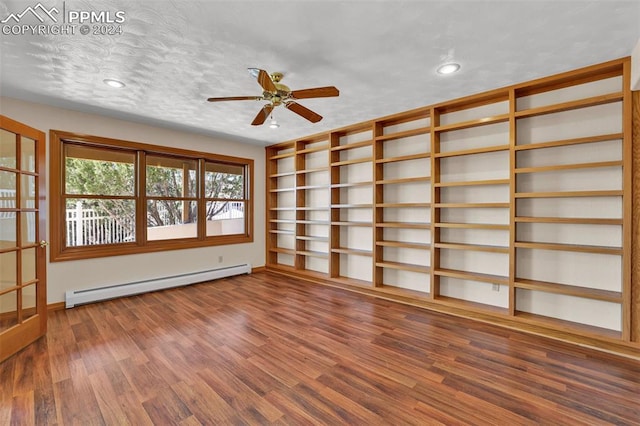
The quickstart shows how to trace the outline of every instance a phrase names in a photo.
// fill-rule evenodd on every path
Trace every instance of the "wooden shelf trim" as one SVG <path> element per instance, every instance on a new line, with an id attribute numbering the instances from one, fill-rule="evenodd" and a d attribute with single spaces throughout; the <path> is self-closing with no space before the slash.
<path id="1" fill-rule="evenodd" d="M 501 224 L 479 223 L 456 223 L 442 222 L 440 223 L 435 223 L 434 226 L 438 228 L 449 228 L 472 229 L 479 229 L 502 230 L 510 230 L 510 224 Z"/>
<path id="2" fill-rule="evenodd" d="M 389 157 L 375 160 L 376 164 L 381 164 L 393 162 L 409 161 L 413 160 L 422 159 L 426 159 L 431 157 L 431 152 L 426 152 L 424 153 L 406 155 L 393 157 Z"/>
<path id="3" fill-rule="evenodd" d="M 335 167 L 346 166 L 350 165 L 364 163 L 373 161 L 371 157 L 363 157 L 365 158 L 360 158 L 356 159 L 348 160 L 333 162 L 331 163 L 331 167 Z"/>
<path id="4" fill-rule="evenodd" d="M 296 187 L 296 190 L 308 190 L 325 189 L 329 190 L 329 186 L 327 185 L 302 185 L 304 186 L 300 186 Z"/>
<path id="5" fill-rule="evenodd" d="M 296 153 L 294 149 L 293 151 L 281 154 L 277 154 L 272 156 L 267 159 L 271 160 L 276 160 L 293 157 L 297 154 Z"/>
<path id="6" fill-rule="evenodd" d="M 370 222 L 364 222 L 344 221 L 335 221 L 330 223 L 333 226 L 345 226 L 364 227 L 372 227 L 374 223 Z"/>
<path id="7" fill-rule="evenodd" d="M 517 174 L 528 173 L 550 172 L 555 171 L 571 170 L 593 168 L 622 167 L 624 163 L 621 161 L 608 161 L 604 162 L 597 162 L 585 163 L 571 164 L 561 165 L 545 166 L 537 167 L 517 168 L 513 171 Z"/>
<path id="8" fill-rule="evenodd" d="M 293 208 L 292 209 L 292 210 L 309 211 L 322 211 L 329 210 L 329 206 L 299 206 L 301 207 Z"/>
<path id="9" fill-rule="evenodd" d="M 269 252 L 276 253 L 286 254 L 291 255 L 295 255 L 296 251 L 293 249 L 286 248 L 280 247 L 269 248 Z"/>
<path id="10" fill-rule="evenodd" d="M 430 126 L 426 127 L 422 127 L 394 133 L 385 134 L 375 137 L 375 140 L 380 141 L 387 141 L 399 139 L 414 136 L 425 134 L 430 134 L 431 128 Z"/>
<path id="11" fill-rule="evenodd" d="M 427 250 L 431 250 L 431 245 L 427 243 L 416 243 L 412 242 L 394 241 L 385 240 L 383 241 L 377 241 L 375 245 L 382 247 L 405 248 L 412 249 Z"/>
<path id="12" fill-rule="evenodd" d="M 330 238 L 326 237 L 316 236 L 303 235 L 299 235 L 295 237 L 298 240 L 308 241 L 321 242 L 328 242 Z"/>
<path id="13" fill-rule="evenodd" d="M 336 184 L 331 184 L 330 187 L 333 188 L 345 188 L 363 186 L 370 186 L 374 185 L 372 181 L 362 181 L 360 182 L 352 182 Z"/>
<path id="14" fill-rule="evenodd" d="M 509 285 L 509 278 L 504 276 L 495 275 L 473 272 L 448 269 L 441 269 L 443 268 L 434 270 L 435 275 L 466 280 L 476 281 L 481 282 L 504 285 Z"/>
<path id="15" fill-rule="evenodd" d="M 295 188 L 293 187 L 288 187 L 284 188 L 278 188 L 269 190 L 270 193 L 278 193 L 287 192 L 291 192 L 295 191 Z"/>
<path id="16" fill-rule="evenodd" d="M 496 202 L 494 203 L 438 203 L 433 206 L 436 208 L 507 208 L 511 207 L 509 202 L 503 203 Z"/>
<path id="17" fill-rule="evenodd" d="M 296 174 L 305 174 L 314 173 L 327 172 L 329 171 L 329 167 L 327 166 L 325 167 L 321 167 L 310 169 L 306 169 L 297 171 Z"/>
<path id="18" fill-rule="evenodd" d="M 605 337 L 610 339 L 619 340 L 621 339 L 622 335 L 619 331 L 583 324 L 535 314 L 516 310 L 515 313 L 515 318 L 524 320 L 528 323 L 537 323 L 541 325 L 552 327 L 554 329 L 569 330 L 573 330 L 582 336 L 593 336 L 597 338 Z"/>
<path id="19" fill-rule="evenodd" d="M 344 209 L 351 208 L 355 209 L 362 208 L 373 208 L 373 204 L 333 204 L 329 207 L 334 208 L 346 208 Z"/>
<path id="20" fill-rule="evenodd" d="M 380 203 L 376 204 L 377 209 L 378 208 L 419 208 L 423 207 L 425 208 L 429 208 L 431 207 L 431 203 Z"/>
<path id="21" fill-rule="evenodd" d="M 565 295 L 591 299 L 614 303 L 622 303 L 622 294 L 621 292 L 598 289 L 577 286 L 564 284 L 525 279 L 520 278 L 516 278 L 514 285 L 517 288 Z"/>
<path id="22" fill-rule="evenodd" d="M 414 229 L 431 229 L 431 223 L 403 222 L 382 222 L 377 224 L 374 226 L 381 228 L 393 228 Z"/>
<path id="23" fill-rule="evenodd" d="M 505 151 L 510 151 L 510 145 L 499 145 L 497 146 L 493 146 L 462 150 L 455 151 L 441 152 L 432 155 L 436 158 L 442 158 L 458 156 L 470 155 L 487 153 Z"/>
<path id="24" fill-rule="evenodd" d="M 500 123 L 504 122 L 508 122 L 509 118 L 509 113 L 498 115 L 471 120 L 463 122 L 449 124 L 445 125 L 441 125 L 434 128 L 434 132 L 444 132 L 449 131 L 466 129 L 474 127 L 482 126 Z"/>
<path id="25" fill-rule="evenodd" d="M 423 176 L 421 177 L 415 177 L 401 178 L 391 179 L 379 180 L 375 182 L 378 185 L 396 184 L 400 184 L 418 182 L 429 182 L 432 178 L 429 176 Z"/>
<path id="26" fill-rule="evenodd" d="M 339 247 L 335 248 L 332 248 L 331 251 L 333 253 L 345 254 L 350 255 L 354 255 L 365 256 L 369 257 L 373 256 L 373 252 L 370 250 L 356 249 L 345 247 Z"/>
<path id="27" fill-rule="evenodd" d="M 562 198 L 585 197 L 605 197 L 622 196 L 624 191 L 618 190 L 597 190 L 595 191 L 571 191 L 547 192 L 515 193 L 515 198 Z"/>
<path id="28" fill-rule="evenodd" d="M 490 180 L 464 181 L 452 182 L 444 182 L 434 183 L 434 187 L 449 187 L 472 186 L 478 186 L 501 185 L 510 185 L 510 179 L 492 179 Z"/>
<path id="29" fill-rule="evenodd" d="M 427 274 L 431 272 L 431 267 L 427 266 L 412 264 L 398 262 L 388 261 L 383 261 L 379 262 L 376 262 L 375 265 L 377 267 L 387 268 L 414 272 L 425 273 Z"/>
<path id="30" fill-rule="evenodd" d="M 624 221 L 620 218 L 578 218 L 556 217 L 521 217 L 515 217 L 515 223 L 546 223 L 569 224 L 582 224 L 605 225 L 622 225 Z"/>
<path id="31" fill-rule="evenodd" d="M 268 223 L 280 223 L 291 224 L 295 224 L 297 220 L 293 219 L 272 219 L 268 221 L 270 222 Z"/>
<path id="32" fill-rule="evenodd" d="M 293 230 L 285 230 L 275 229 L 271 229 L 267 231 L 273 234 L 292 235 L 292 236 L 296 234 L 295 233 Z"/>
<path id="33" fill-rule="evenodd" d="M 269 175 L 269 178 L 278 178 L 290 176 L 293 176 L 297 173 L 293 171 L 291 172 L 283 172 Z"/>
<path id="34" fill-rule="evenodd" d="M 268 210 L 272 211 L 295 211 L 296 209 L 296 207 L 273 207 Z"/>
<path id="35" fill-rule="evenodd" d="M 366 140 L 368 141 L 364 141 L 350 144 L 340 145 L 335 146 L 330 148 L 331 151 L 340 151 L 344 150 L 355 149 L 370 146 L 372 145 L 372 140 Z"/>
<path id="36" fill-rule="evenodd" d="M 299 224 L 321 225 L 329 225 L 330 223 L 329 221 L 323 220 L 296 220 L 295 222 Z"/>
<path id="37" fill-rule="evenodd" d="M 602 246 L 584 245 L 553 243 L 518 242 L 515 242 L 515 247 L 519 248 L 560 251 L 576 252 L 612 255 L 623 255 L 623 250 L 619 247 L 610 247 Z"/>
<path id="38" fill-rule="evenodd" d="M 517 111 L 515 113 L 515 118 L 524 118 L 567 111 L 594 106 L 610 103 L 622 101 L 623 97 L 623 93 L 621 92 L 607 94 L 556 104 Z"/>
<path id="39" fill-rule="evenodd" d="M 581 144 L 593 143 L 617 140 L 623 138 L 623 133 L 614 133 L 612 134 L 608 134 L 595 136 L 576 138 L 552 141 L 520 145 L 515 146 L 515 150 L 518 151 L 548 148 Z"/>
<path id="40" fill-rule="evenodd" d="M 327 151 L 325 150 L 329 149 L 329 146 L 330 145 L 326 144 L 324 145 L 315 147 L 305 148 L 296 152 L 298 155 L 302 155 L 312 153 L 323 151 Z"/>
<path id="41" fill-rule="evenodd" d="M 328 253 L 316 251 L 296 251 L 296 255 L 300 255 L 309 257 L 313 257 L 327 259 L 328 257 Z"/>
<path id="42" fill-rule="evenodd" d="M 475 251 L 487 252 L 508 254 L 510 251 L 510 247 L 504 247 L 487 245 L 467 244 L 442 242 L 434 244 L 436 248 Z"/>

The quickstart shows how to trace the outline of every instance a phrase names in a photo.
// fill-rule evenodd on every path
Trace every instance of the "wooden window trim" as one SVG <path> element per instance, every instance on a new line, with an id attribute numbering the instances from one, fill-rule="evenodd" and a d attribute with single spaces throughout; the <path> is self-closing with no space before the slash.
<path id="1" fill-rule="evenodd" d="M 50 199 L 51 239 L 50 261 L 53 262 L 174 250 L 224 245 L 248 243 L 253 242 L 254 194 L 254 160 L 244 158 L 140 143 L 55 130 L 50 130 Z M 205 221 L 198 220 L 198 236 L 194 238 L 153 241 L 146 241 L 146 227 L 139 224 L 146 224 L 146 203 L 148 198 L 153 199 L 159 197 L 147 197 L 145 183 L 145 158 L 147 154 L 154 155 L 173 156 L 197 160 L 200 166 L 206 161 L 221 163 L 228 163 L 244 167 L 246 171 L 245 180 L 245 198 L 241 201 L 245 202 L 245 229 L 244 234 L 211 236 L 205 236 Z M 66 140 L 98 148 L 122 149 L 136 153 L 136 194 L 133 198 L 136 202 L 136 242 L 107 245 L 72 247 L 65 247 L 65 187 L 63 144 Z M 202 190 L 198 188 L 198 195 L 195 199 L 201 207 L 207 201 Z M 115 198 L 129 198 L 127 195 Z M 78 198 L 85 197 L 78 193 Z M 192 196 L 184 199 L 192 200 Z M 204 173 L 199 173 L 201 179 Z"/>

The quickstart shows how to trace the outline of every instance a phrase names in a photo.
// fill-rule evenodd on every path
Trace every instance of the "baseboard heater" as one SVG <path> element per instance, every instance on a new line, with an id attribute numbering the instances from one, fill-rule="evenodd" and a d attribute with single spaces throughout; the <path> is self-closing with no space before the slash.
<path id="1" fill-rule="evenodd" d="M 183 286 L 241 274 L 247 274 L 251 273 L 251 266 L 247 264 L 238 265 L 225 267 L 184 274 L 162 277 L 139 281 L 106 286 L 98 288 L 69 291 L 65 292 L 65 308 L 71 308 L 77 305 L 134 295 L 148 292 Z"/>

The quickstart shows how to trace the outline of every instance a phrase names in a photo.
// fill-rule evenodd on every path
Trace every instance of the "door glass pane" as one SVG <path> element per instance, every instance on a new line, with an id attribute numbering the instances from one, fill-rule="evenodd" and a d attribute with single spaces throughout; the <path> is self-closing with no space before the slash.
<path id="1" fill-rule="evenodd" d="M 6 294 L 0 295 L 0 332 L 8 329 L 16 325 L 18 321 L 17 313 L 17 291 L 13 291 Z"/>
<path id="2" fill-rule="evenodd" d="M 208 201 L 206 204 L 207 219 L 206 224 L 206 235 L 210 236 L 222 235 L 245 234 L 244 202 L 226 201 Z"/>
<path id="3" fill-rule="evenodd" d="M 29 249 L 25 249 L 21 251 L 22 261 L 22 274 L 21 278 L 22 284 L 25 284 L 32 281 L 36 280 L 36 248 L 31 248 Z"/>
<path id="4" fill-rule="evenodd" d="M 34 244 L 36 241 L 36 212 L 21 212 L 21 240 L 22 246 L 26 246 Z"/>
<path id="5" fill-rule="evenodd" d="M 161 197 L 197 197 L 197 161 L 188 159 L 156 156 L 147 156 L 146 161 L 146 181 L 147 195 Z"/>
<path id="6" fill-rule="evenodd" d="M 0 130 L 0 166 L 15 169 L 16 167 L 16 154 L 17 138 L 15 134 L 4 130 Z"/>
<path id="7" fill-rule="evenodd" d="M 153 200 L 147 202 L 147 237 L 148 241 L 187 238 L 193 238 L 197 237 L 197 202 L 165 200 Z"/>
<path id="8" fill-rule="evenodd" d="M 22 289 L 22 319 L 23 321 L 35 315 L 37 311 L 36 310 L 36 285 L 32 284 Z"/>
<path id="9" fill-rule="evenodd" d="M 36 159 L 35 148 L 35 140 L 22 136 L 21 139 L 21 170 L 31 172 L 35 172 Z"/>
<path id="10" fill-rule="evenodd" d="M 0 254 L 0 291 L 16 286 L 17 283 L 16 278 L 16 271 L 17 259 L 16 252 L 8 252 Z"/>
<path id="11" fill-rule="evenodd" d="M 0 209 L 16 209 L 16 178 L 17 174 L 12 172 L 0 171 Z"/>
<path id="12" fill-rule="evenodd" d="M 22 175 L 21 178 L 21 204 L 20 202 L 22 208 L 35 208 L 36 186 L 36 177 L 29 175 Z"/>
<path id="13" fill-rule="evenodd" d="M 17 246 L 16 233 L 17 221 L 15 212 L 0 212 L 0 249 L 12 248 Z"/>

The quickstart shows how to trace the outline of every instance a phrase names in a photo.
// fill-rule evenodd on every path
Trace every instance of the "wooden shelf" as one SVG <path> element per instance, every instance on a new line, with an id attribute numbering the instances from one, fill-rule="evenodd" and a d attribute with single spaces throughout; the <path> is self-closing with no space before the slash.
<path id="1" fill-rule="evenodd" d="M 275 155 L 268 158 L 270 160 L 277 160 L 286 158 L 293 157 L 297 154 L 295 153 L 297 152 L 293 151 L 291 152 L 280 154 Z"/>
<path id="2" fill-rule="evenodd" d="M 616 218 L 577 218 L 555 217 L 515 217 L 515 223 L 540 223 L 573 224 L 607 225 L 622 225 L 624 220 Z"/>
<path id="3" fill-rule="evenodd" d="M 486 245 L 467 244 L 451 243 L 442 242 L 440 243 L 435 243 L 435 248 L 446 249 L 465 250 L 487 252 L 508 254 L 510 251 L 509 247 L 505 247 Z"/>
<path id="4" fill-rule="evenodd" d="M 294 254 L 296 253 L 294 249 L 291 249 L 279 247 L 269 248 L 269 252 L 276 253 L 292 255 L 296 255 Z"/>
<path id="5" fill-rule="evenodd" d="M 433 206 L 436 208 L 510 208 L 510 203 L 501 203 L 495 202 L 497 203 L 438 203 Z"/>
<path id="6" fill-rule="evenodd" d="M 562 244 L 558 243 L 545 243 L 523 242 L 515 242 L 515 247 L 519 248 L 560 251 L 590 253 L 595 254 L 618 255 L 622 255 L 623 251 L 622 248 L 616 247 L 611 247 L 587 245 Z"/>
<path id="7" fill-rule="evenodd" d="M 377 136 L 374 138 L 378 141 L 383 141 L 383 142 L 414 136 L 424 134 L 429 134 L 431 130 L 431 127 L 423 127 L 404 131 Z"/>
<path id="8" fill-rule="evenodd" d="M 325 189 L 329 190 L 329 186 L 325 185 L 302 185 L 304 186 L 300 186 L 296 187 L 296 190 L 306 190 Z"/>
<path id="9" fill-rule="evenodd" d="M 431 268 L 427 266 L 396 262 L 388 261 L 382 261 L 380 262 L 376 262 L 375 265 L 377 267 L 387 268 L 407 271 L 423 273 L 431 273 Z"/>
<path id="10" fill-rule="evenodd" d="M 509 278 L 504 276 L 493 275 L 474 272 L 464 271 L 448 269 L 436 269 L 434 272 L 435 275 L 466 280 L 476 281 L 481 282 L 504 285 L 509 285 Z"/>
<path id="11" fill-rule="evenodd" d="M 403 178 L 391 179 L 381 180 L 375 181 L 376 185 L 397 184 L 401 184 L 419 182 L 427 182 L 431 180 L 431 177 L 426 176 L 428 177 L 415 177 Z"/>
<path id="12" fill-rule="evenodd" d="M 296 174 L 307 174 L 314 173 L 327 172 L 329 171 L 329 167 L 328 166 L 326 167 L 322 167 L 310 169 L 306 169 L 302 170 L 296 172 Z"/>
<path id="13" fill-rule="evenodd" d="M 363 181 L 359 182 L 352 182 L 337 184 L 331 184 L 331 188 L 333 189 L 342 188 L 357 187 L 362 186 L 370 186 L 374 185 L 372 181 Z"/>
<path id="14" fill-rule="evenodd" d="M 436 223 L 433 225 L 437 228 L 449 228 L 472 229 L 479 229 L 502 230 L 510 230 L 510 225 L 497 224 L 475 223 Z"/>
<path id="15" fill-rule="evenodd" d="M 422 207 L 426 208 L 430 208 L 431 207 L 431 203 L 380 203 L 376 204 L 377 209 L 378 208 L 422 208 Z"/>
<path id="16" fill-rule="evenodd" d="M 450 187 L 473 186 L 500 185 L 510 185 L 510 179 L 493 179 L 491 180 L 464 181 L 454 182 L 446 182 L 434 183 L 434 187 Z"/>
<path id="17" fill-rule="evenodd" d="M 514 112 L 517 119 L 567 111 L 594 106 L 610 103 L 622 101 L 623 97 L 623 92 L 618 92 L 616 93 L 606 94 L 578 100 L 551 105 L 528 109 Z"/>
<path id="18" fill-rule="evenodd" d="M 343 247 L 339 247 L 337 248 L 332 248 L 331 251 L 333 253 L 345 254 L 350 255 L 355 255 L 371 257 L 373 254 L 371 250 L 354 249 L 350 248 Z"/>
<path id="19" fill-rule="evenodd" d="M 268 210 L 270 211 L 295 211 L 296 209 L 296 207 L 273 207 Z"/>
<path id="20" fill-rule="evenodd" d="M 403 248 L 414 249 L 427 250 L 431 250 L 431 245 L 426 243 L 416 243 L 410 242 L 394 241 L 390 241 L 384 240 L 386 241 L 377 241 L 375 245 L 383 247 Z"/>
<path id="21" fill-rule="evenodd" d="M 350 165 L 362 163 L 371 162 L 373 158 L 369 157 L 365 157 L 367 158 L 363 158 L 348 160 L 340 161 L 331 163 L 331 167 L 347 166 Z"/>
<path id="22" fill-rule="evenodd" d="M 568 139 L 553 141 L 519 145 L 515 146 L 515 150 L 518 151 L 549 148 L 581 144 L 595 143 L 623 139 L 623 133 L 614 133 L 612 134 L 607 134 L 603 135 Z"/>
<path id="23" fill-rule="evenodd" d="M 379 159 L 375 161 L 377 164 L 382 164 L 394 162 L 409 161 L 413 160 L 430 158 L 432 153 L 419 153 L 421 154 L 403 155 L 405 156 L 390 157 Z"/>
<path id="24" fill-rule="evenodd" d="M 292 219 L 272 219 L 268 221 L 270 222 L 268 223 L 278 223 L 291 224 L 295 224 L 296 222 L 296 220 Z"/>
<path id="25" fill-rule="evenodd" d="M 528 323 L 535 323 L 555 329 L 568 330 L 572 330 L 578 334 L 597 337 L 605 337 L 611 339 L 620 340 L 622 336 L 619 331 L 598 327 L 578 323 L 530 313 L 521 311 L 516 311 L 515 314 L 516 318 L 524 320 Z"/>
<path id="26" fill-rule="evenodd" d="M 495 315 L 505 316 L 509 314 L 509 310 L 506 308 L 482 303 L 474 302 L 456 298 L 438 295 L 436 299 L 439 304 L 456 308 L 461 309 L 461 308 L 471 312 L 476 312 L 485 313 L 489 312 Z"/>
<path id="27" fill-rule="evenodd" d="M 301 207 L 293 208 L 293 210 L 308 211 L 322 211 L 329 210 L 329 206 L 303 206 Z"/>
<path id="28" fill-rule="evenodd" d="M 285 187 L 287 188 L 282 188 L 272 189 L 268 191 L 271 193 L 278 193 L 287 192 L 291 192 L 295 191 L 295 188 L 293 187 Z"/>
<path id="29" fill-rule="evenodd" d="M 622 303 L 622 293 L 620 292 L 597 289 L 576 286 L 556 283 L 525 279 L 520 278 L 516 278 L 514 285 L 517 288 L 565 295 L 591 299 L 614 303 Z"/>
<path id="30" fill-rule="evenodd" d="M 296 255 L 300 255 L 310 257 L 314 257 L 319 258 L 328 259 L 328 253 L 321 252 L 315 251 L 296 251 Z"/>
<path id="31" fill-rule="evenodd" d="M 335 146 L 330 148 L 331 151 L 340 151 L 344 150 L 355 149 L 369 146 L 373 145 L 371 140 L 366 140 L 368 141 L 364 141 L 350 144 L 340 145 Z"/>
<path id="32" fill-rule="evenodd" d="M 342 208 L 349 209 L 354 208 L 352 209 L 365 208 L 372 208 L 374 204 L 333 204 L 332 203 L 331 208 Z"/>
<path id="33" fill-rule="evenodd" d="M 372 222 L 363 222 L 343 221 L 336 221 L 331 223 L 332 226 L 345 226 L 364 227 L 370 227 L 374 226 Z"/>
<path id="34" fill-rule="evenodd" d="M 292 236 L 295 235 L 295 232 L 291 230 L 269 229 L 268 232 L 273 234 L 292 235 Z"/>
<path id="35" fill-rule="evenodd" d="M 269 178 L 278 178 L 290 176 L 293 176 L 297 173 L 295 172 L 280 172 L 282 173 L 278 173 L 269 175 Z"/>
<path id="36" fill-rule="evenodd" d="M 436 158 L 442 158 L 459 156 L 479 154 L 495 152 L 506 151 L 510 151 L 510 145 L 500 145 L 498 146 L 494 146 L 463 150 L 453 151 L 447 152 L 443 152 L 432 154 Z"/>
<path id="37" fill-rule="evenodd" d="M 435 127 L 435 132 L 443 132 L 450 131 L 459 130 L 488 125 L 499 123 L 506 122 L 508 121 L 510 117 L 508 113 L 489 117 L 485 117 L 483 118 L 445 125 Z"/>
<path id="38" fill-rule="evenodd" d="M 513 171 L 518 174 L 527 173 L 549 172 L 556 171 L 571 170 L 593 168 L 620 167 L 624 166 L 622 161 L 608 161 L 606 162 L 600 162 L 584 163 L 572 164 L 536 167 L 517 168 Z"/>
<path id="39" fill-rule="evenodd" d="M 574 191 L 552 192 L 541 192 L 519 193 L 515 193 L 515 198 L 561 198 L 584 197 L 603 197 L 622 196 L 624 191 L 616 190 L 599 190 L 597 191 Z"/>
<path id="40" fill-rule="evenodd" d="M 330 223 L 329 221 L 323 220 L 296 220 L 295 222 L 299 224 L 319 225 L 329 225 Z"/>
<path id="41" fill-rule="evenodd" d="M 384 228 L 393 228 L 414 229 L 431 229 L 431 223 L 403 222 L 383 222 L 381 223 L 377 223 L 375 227 Z"/>
<path id="42" fill-rule="evenodd" d="M 296 235 L 296 240 L 312 241 L 317 242 L 328 242 L 329 238 L 328 237 L 314 236 L 302 235 L 298 235 L 297 237 Z"/>
<path id="43" fill-rule="evenodd" d="M 326 145 L 319 146 L 317 147 L 305 148 L 296 152 L 299 155 L 303 154 L 307 154 L 316 152 L 325 151 L 329 149 L 329 144 L 324 144 Z"/>

